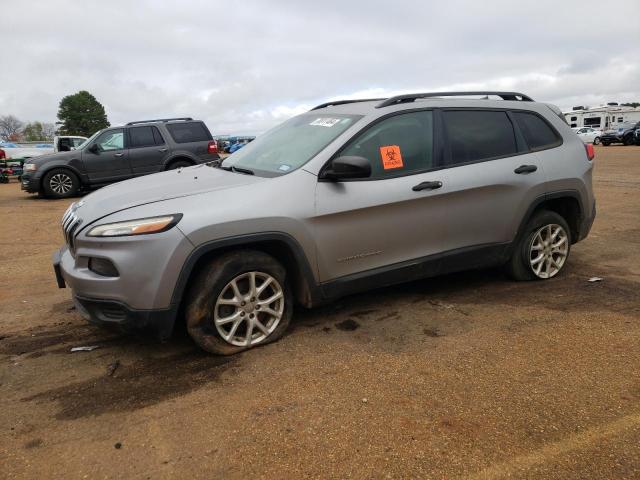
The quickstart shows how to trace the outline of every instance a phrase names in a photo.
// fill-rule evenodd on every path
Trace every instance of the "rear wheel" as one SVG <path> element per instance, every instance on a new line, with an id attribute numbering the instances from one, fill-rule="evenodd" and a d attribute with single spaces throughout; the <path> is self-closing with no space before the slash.
<path id="1" fill-rule="evenodd" d="M 570 252 L 571 240 L 570 230 L 564 218 L 555 212 L 543 210 L 534 215 L 527 225 L 526 230 L 515 246 L 512 256 L 507 266 L 510 274 L 514 279 L 522 281 L 539 279 L 544 280 L 552 278 L 559 274 L 566 263 Z"/>
<path id="2" fill-rule="evenodd" d="M 53 169 L 44 176 L 42 187 L 46 196 L 53 198 L 67 198 L 77 194 L 80 185 L 78 178 L 73 172 L 65 169 Z"/>
<path id="3" fill-rule="evenodd" d="M 634 139 L 632 135 L 627 135 L 623 140 L 624 145 L 627 146 L 634 145 Z"/>
<path id="4" fill-rule="evenodd" d="M 595 145 L 599 145 L 600 143 L 600 137 L 595 137 L 593 141 L 594 146 Z"/>
<path id="5" fill-rule="evenodd" d="M 186 298 L 186 315 L 187 329 L 190 335 L 201 348 L 214 354 L 229 355 L 257 346 L 275 341 L 283 335 L 289 324 L 292 314 L 292 295 L 287 282 L 285 269 L 272 257 L 260 251 L 243 250 L 224 254 L 212 262 L 196 276 Z"/>
<path id="6" fill-rule="evenodd" d="M 175 169 L 188 167 L 193 165 L 192 163 L 186 160 L 176 160 L 178 161 L 171 162 L 167 168 L 167 170 L 171 170 Z"/>

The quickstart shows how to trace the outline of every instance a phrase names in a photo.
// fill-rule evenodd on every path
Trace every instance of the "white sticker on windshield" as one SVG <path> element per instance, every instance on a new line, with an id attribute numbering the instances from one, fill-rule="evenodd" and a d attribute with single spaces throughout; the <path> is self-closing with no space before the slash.
<path id="1" fill-rule="evenodd" d="M 289 171 L 291 168 L 291 166 L 286 164 L 283 164 L 278 167 L 278 170 L 283 171 Z"/>
<path id="2" fill-rule="evenodd" d="M 332 127 L 339 122 L 340 122 L 340 118 L 317 118 L 312 122 L 308 125 L 317 126 L 328 127 Z"/>

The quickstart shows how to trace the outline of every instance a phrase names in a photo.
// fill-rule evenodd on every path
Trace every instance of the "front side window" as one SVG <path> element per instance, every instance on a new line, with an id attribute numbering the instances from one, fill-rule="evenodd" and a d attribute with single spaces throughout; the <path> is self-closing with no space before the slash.
<path id="1" fill-rule="evenodd" d="M 86 140 L 81 138 L 74 138 L 70 140 L 73 144 L 73 147 L 76 148 L 80 147 Z"/>
<path id="2" fill-rule="evenodd" d="M 560 140 L 558 136 L 550 126 L 540 117 L 532 113 L 522 112 L 512 112 L 530 149 L 538 149 L 549 148 L 560 144 Z"/>
<path id="3" fill-rule="evenodd" d="M 304 165 L 362 117 L 358 115 L 351 115 L 311 112 L 293 118 L 267 132 L 234 153 L 221 164 L 223 168 L 233 167 L 246 169 L 258 175 L 267 176 L 275 176 L 288 173 Z"/>
<path id="4" fill-rule="evenodd" d="M 95 143 L 101 151 L 105 151 L 120 150 L 124 148 L 124 133 L 123 129 L 115 129 L 104 132 L 96 139 Z"/>
<path id="5" fill-rule="evenodd" d="M 372 173 L 371 178 L 385 178 L 402 174 L 426 170 L 433 167 L 433 111 L 417 111 L 393 116 L 385 119 L 375 124 L 350 142 L 347 147 L 340 152 L 340 156 L 358 156 L 368 159 L 372 167 Z"/>
<path id="6" fill-rule="evenodd" d="M 502 111 L 463 110 L 443 111 L 443 117 L 448 139 L 449 147 L 445 161 L 449 165 L 456 165 L 516 154 L 517 150 L 515 134 L 513 127 L 506 113 Z"/>

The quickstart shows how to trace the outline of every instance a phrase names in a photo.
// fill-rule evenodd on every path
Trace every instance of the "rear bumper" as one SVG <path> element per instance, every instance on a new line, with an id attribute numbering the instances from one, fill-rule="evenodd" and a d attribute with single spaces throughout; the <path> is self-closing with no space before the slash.
<path id="1" fill-rule="evenodd" d="M 594 201 L 591 211 L 591 215 L 587 217 L 582 220 L 579 230 L 579 235 L 577 241 L 581 241 L 587 237 L 591 229 L 595 219 L 596 215 L 596 202 Z"/>

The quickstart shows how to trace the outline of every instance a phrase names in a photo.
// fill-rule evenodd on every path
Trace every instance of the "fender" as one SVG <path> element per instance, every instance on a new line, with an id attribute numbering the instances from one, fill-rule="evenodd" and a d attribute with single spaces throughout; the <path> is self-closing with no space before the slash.
<path id="1" fill-rule="evenodd" d="M 538 196 L 530 205 L 521 221 L 516 234 L 515 239 L 518 240 L 520 236 L 524 231 L 526 226 L 534 211 L 543 203 L 550 200 L 569 197 L 575 199 L 578 204 L 580 212 L 579 213 L 580 217 L 578 221 L 578 225 L 582 225 L 584 217 L 585 208 L 579 192 L 576 190 L 570 189 L 572 190 L 566 190 L 551 192 Z M 517 243 L 515 240 L 513 244 Z"/>
<path id="2" fill-rule="evenodd" d="M 321 291 L 315 280 L 312 269 L 300 244 L 289 234 L 282 232 L 265 232 L 261 233 L 247 234 L 215 240 L 196 247 L 188 257 L 181 270 L 172 295 L 171 304 L 178 306 L 182 300 L 189 279 L 199 261 L 206 255 L 217 251 L 235 247 L 251 248 L 253 246 L 258 247 L 266 242 L 277 243 L 286 246 L 293 257 L 297 271 L 292 274 L 297 275 L 302 284 L 304 300 L 303 305 L 308 306 L 315 306 L 323 302 Z"/>
<path id="3" fill-rule="evenodd" d="M 77 168 L 69 163 L 58 163 L 54 162 L 52 163 L 46 163 L 43 168 L 39 173 L 38 181 L 41 184 L 45 176 L 50 170 L 59 168 L 60 169 L 66 169 L 72 172 L 77 176 L 81 183 L 81 187 L 88 184 L 89 182 L 88 176 L 84 173 L 80 172 Z"/>

